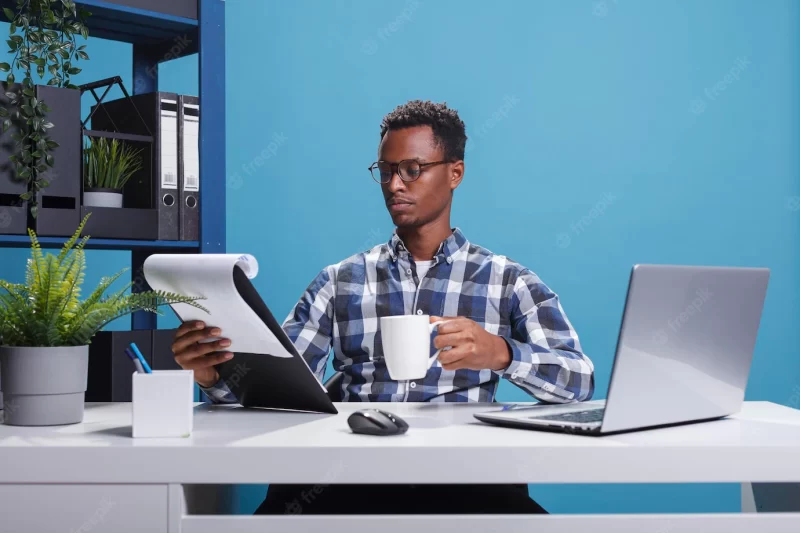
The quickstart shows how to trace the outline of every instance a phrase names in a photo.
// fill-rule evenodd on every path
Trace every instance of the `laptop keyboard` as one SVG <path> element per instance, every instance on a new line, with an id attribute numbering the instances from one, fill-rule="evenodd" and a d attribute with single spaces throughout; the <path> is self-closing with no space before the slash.
<path id="1" fill-rule="evenodd" d="M 603 418 L 604 409 L 593 409 L 589 410 L 579 411 L 550 415 L 529 417 L 532 419 L 547 420 L 553 420 L 577 423 L 588 423 L 601 422 Z"/>

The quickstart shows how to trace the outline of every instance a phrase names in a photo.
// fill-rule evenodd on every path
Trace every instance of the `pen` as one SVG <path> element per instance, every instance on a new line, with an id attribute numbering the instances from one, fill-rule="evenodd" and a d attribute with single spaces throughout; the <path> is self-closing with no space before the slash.
<path id="1" fill-rule="evenodd" d="M 153 372 L 135 343 L 130 343 L 130 347 L 140 362 L 143 368 L 146 373 L 151 373 Z"/>
<path id="2" fill-rule="evenodd" d="M 145 373 L 144 369 L 141 363 L 137 357 L 133 353 L 130 349 L 126 348 L 125 351 L 126 355 L 131 359 L 135 367 L 137 373 Z"/>

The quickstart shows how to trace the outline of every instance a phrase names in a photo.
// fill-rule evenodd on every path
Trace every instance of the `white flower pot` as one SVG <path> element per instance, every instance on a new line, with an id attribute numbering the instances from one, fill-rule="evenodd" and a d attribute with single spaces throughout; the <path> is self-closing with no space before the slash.
<path id="1" fill-rule="evenodd" d="M 88 369 L 88 346 L 62 347 L 12 347 L 0 346 L 0 388 L 3 392 L 4 420 L 5 425 L 28 426 L 39 426 L 73 424 L 81 422 L 83 418 Z"/>
<path id="2" fill-rule="evenodd" d="M 84 189 L 83 199 L 83 205 L 89 207 L 100 207 L 121 208 L 123 204 L 123 196 L 121 192 L 113 189 L 99 188 Z"/>

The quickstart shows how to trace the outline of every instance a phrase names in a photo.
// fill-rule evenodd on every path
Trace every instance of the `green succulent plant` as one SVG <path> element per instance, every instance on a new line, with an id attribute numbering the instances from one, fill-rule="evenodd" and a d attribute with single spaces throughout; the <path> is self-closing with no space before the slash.
<path id="1" fill-rule="evenodd" d="M 34 232 L 29 229 L 31 244 L 31 255 L 27 263 L 26 280 L 24 284 L 14 284 L 0 279 L 0 306 L 0 346 L 56 347 L 61 346 L 80 346 L 89 344 L 93 336 L 106 325 L 116 319 L 137 311 L 144 311 L 162 314 L 158 308 L 169 304 L 184 303 L 208 312 L 206 308 L 195 301 L 203 298 L 184 296 L 163 291 L 153 291 L 125 294 L 132 284 L 128 284 L 120 290 L 105 297 L 106 291 L 128 268 L 110 277 L 104 277 L 94 291 L 82 302 L 80 298 L 86 263 L 84 247 L 89 237 L 78 238 L 90 215 L 86 215 L 71 238 L 66 242 L 58 255 L 44 254 Z"/>
<path id="2" fill-rule="evenodd" d="M 116 139 L 109 141 L 104 138 L 97 138 L 87 142 L 83 152 L 84 162 L 84 187 L 89 188 L 104 188 L 122 190 L 130 178 L 143 167 L 141 149 L 135 149 L 129 145 Z"/>

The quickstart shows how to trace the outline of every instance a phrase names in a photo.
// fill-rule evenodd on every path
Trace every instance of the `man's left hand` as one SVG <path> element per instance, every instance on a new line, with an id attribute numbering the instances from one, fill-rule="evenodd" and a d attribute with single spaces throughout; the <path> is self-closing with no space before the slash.
<path id="1" fill-rule="evenodd" d="M 431 323 L 442 320 L 446 322 L 438 326 L 438 335 L 434 340 L 434 346 L 438 349 L 453 347 L 450 349 L 441 351 L 438 358 L 442 366 L 446 370 L 468 369 L 477 370 L 489 369 L 498 371 L 507 368 L 512 360 L 509 346 L 504 339 L 488 332 L 473 320 L 463 317 L 442 317 L 430 316 Z"/>

